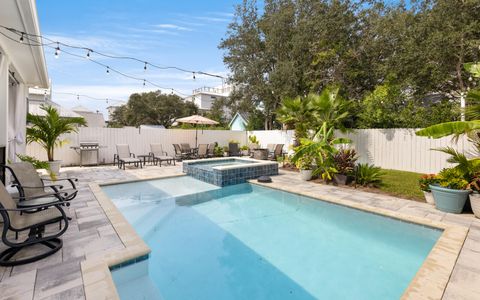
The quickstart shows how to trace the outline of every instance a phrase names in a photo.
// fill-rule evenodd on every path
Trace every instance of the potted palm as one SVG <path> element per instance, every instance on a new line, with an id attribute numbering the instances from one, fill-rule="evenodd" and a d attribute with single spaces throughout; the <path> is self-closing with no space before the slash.
<path id="1" fill-rule="evenodd" d="M 432 193 L 429 187 L 430 185 L 435 184 L 437 183 L 437 179 L 435 175 L 433 174 L 427 174 L 422 176 L 419 180 L 419 185 L 421 190 L 423 191 L 426 203 L 434 205 L 434 201 Z"/>
<path id="2" fill-rule="evenodd" d="M 464 177 L 464 173 L 456 167 L 452 168 L 445 168 L 436 176 L 438 184 L 430 184 L 429 187 L 432 192 L 436 208 L 445 212 L 456 213 L 460 213 L 462 212 L 470 192 L 470 190 L 467 190 L 468 182 Z"/>
<path id="3" fill-rule="evenodd" d="M 81 117 L 65 118 L 60 116 L 57 109 L 51 105 L 46 106 L 42 105 L 41 108 L 45 112 L 45 116 L 41 116 L 29 114 L 27 116 L 27 121 L 29 125 L 26 130 L 26 137 L 27 143 L 36 142 L 44 148 L 47 154 L 48 161 L 50 172 L 56 175 L 58 175 L 62 161 L 54 159 L 54 151 L 56 147 L 60 147 L 68 141 L 60 139 L 60 135 L 75 132 L 76 133 L 79 125 L 86 125 L 85 119 Z"/>

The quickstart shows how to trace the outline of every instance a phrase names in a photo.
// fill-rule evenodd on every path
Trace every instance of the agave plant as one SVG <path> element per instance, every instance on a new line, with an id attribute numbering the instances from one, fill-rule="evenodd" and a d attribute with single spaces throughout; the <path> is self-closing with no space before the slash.
<path id="1" fill-rule="evenodd" d="M 40 116 L 29 114 L 27 116 L 27 121 L 30 125 L 26 130 L 26 137 L 27 143 L 38 142 L 47 152 L 48 161 L 54 161 L 54 149 L 63 145 L 67 141 L 59 139 L 61 135 L 73 132 L 77 132 L 77 127 L 80 125 L 87 125 L 83 117 L 64 118 L 59 115 L 58 111 L 55 107 L 42 105 L 41 108 L 47 114 L 44 116 Z"/>

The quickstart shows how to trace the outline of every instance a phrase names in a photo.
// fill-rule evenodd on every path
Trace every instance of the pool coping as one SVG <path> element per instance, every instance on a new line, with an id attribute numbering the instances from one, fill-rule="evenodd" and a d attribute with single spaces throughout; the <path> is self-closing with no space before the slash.
<path id="1" fill-rule="evenodd" d="M 383 209 L 325 194 L 319 195 L 315 192 L 305 191 L 296 186 L 289 186 L 275 185 L 275 181 L 271 183 L 260 183 L 254 180 L 246 180 L 252 184 L 272 188 L 347 207 L 407 222 L 444 230 L 441 235 L 403 294 L 401 299 L 441 299 L 445 290 L 469 229 L 461 226 L 453 225 Z M 120 299 L 111 275 L 110 268 L 149 254 L 151 250 L 106 194 L 102 191 L 101 187 L 110 185 L 186 176 L 186 174 L 178 174 L 128 180 L 112 180 L 101 183 L 89 183 L 90 188 L 125 247 L 124 249 L 98 255 L 94 257 L 88 257 L 81 264 L 81 268 L 86 299 Z"/>
<path id="2" fill-rule="evenodd" d="M 401 299 L 441 299 L 444 293 L 469 230 L 468 228 L 456 225 L 451 225 L 421 217 L 409 215 L 348 200 L 326 194 L 318 195 L 318 193 L 303 190 L 296 186 L 275 185 L 275 182 L 269 183 L 263 183 L 253 180 L 249 180 L 248 183 L 280 190 L 346 207 L 351 208 L 402 221 L 443 230 L 441 235 L 402 295 Z"/>

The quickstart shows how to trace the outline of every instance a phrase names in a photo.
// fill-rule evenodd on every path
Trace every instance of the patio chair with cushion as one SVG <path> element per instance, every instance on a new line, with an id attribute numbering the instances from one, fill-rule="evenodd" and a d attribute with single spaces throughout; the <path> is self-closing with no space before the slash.
<path id="1" fill-rule="evenodd" d="M 198 147 L 197 155 L 195 155 L 199 158 L 206 158 L 208 154 L 208 144 L 199 144 Z"/>
<path id="2" fill-rule="evenodd" d="M 117 163 L 118 161 L 118 166 L 121 170 L 122 166 L 125 171 L 125 165 L 127 164 L 131 164 L 133 163 L 136 167 L 140 166 L 142 169 L 142 164 L 141 160 L 135 157 L 135 154 L 131 153 L 128 144 L 117 144 L 116 147 L 117 152 L 116 157 Z"/>
<path id="3" fill-rule="evenodd" d="M 48 196 L 53 194 L 57 196 L 59 201 L 69 201 L 75 198 L 78 192 L 75 182 L 78 182 L 78 178 L 57 177 L 54 182 L 52 178 L 42 178 L 32 164 L 28 162 L 15 162 L 17 163 L 12 163 L 7 166 L 3 165 L 0 165 L 0 171 L 2 168 L 7 170 L 11 173 L 12 187 L 16 188 L 18 192 L 18 196 L 19 203 L 23 202 L 27 198 Z M 63 184 L 69 184 L 67 189 Z"/>
<path id="4" fill-rule="evenodd" d="M 42 204 L 29 206 L 22 208 L 18 208 L 15 202 L 7 191 L 4 185 L 0 182 L 0 215 L 3 222 L 2 241 L 8 248 L 0 253 L 0 266 L 13 266 L 30 263 L 46 257 L 53 254 L 62 248 L 63 242 L 59 237 L 66 232 L 68 225 L 68 218 L 63 208 L 64 202 L 60 201 L 54 197 L 50 197 L 51 202 L 46 202 Z M 23 249 L 36 245 L 41 245 L 46 246 L 46 250 L 39 253 L 38 250 L 26 252 L 29 256 L 25 257 L 25 253 L 15 259 L 15 255 Z M 45 233 L 45 227 L 50 224 L 55 224 L 59 223 L 59 229 L 52 230 L 57 227 L 49 228 L 48 233 Z M 16 237 L 20 234 L 20 241 L 12 239 L 10 232 L 14 232 Z M 28 231 L 28 235 L 21 234 Z M 35 197 L 26 199 L 32 200 Z M 62 227 L 62 220 L 64 224 Z"/>
<path id="5" fill-rule="evenodd" d="M 229 156 L 241 156 L 241 151 L 240 153 L 239 144 L 237 143 L 229 143 Z"/>
<path id="6" fill-rule="evenodd" d="M 268 153 L 271 154 L 274 152 L 275 148 L 275 144 L 267 144 Z"/>
<path id="7" fill-rule="evenodd" d="M 169 164 L 173 161 L 174 166 L 175 164 L 175 160 L 173 157 L 169 156 L 167 152 L 163 150 L 162 144 L 150 144 L 150 154 L 153 158 L 154 163 L 158 162 L 160 167 L 161 167 L 162 162 L 165 161 Z"/>
<path id="8" fill-rule="evenodd" d="M 276 144 L 274 148 L 274 149 L 273 153 L 270 153 L 269 158 L 271 160 L 275 160 L 275 161 L 280 157 L 282 156 L 283 152 L 283 148 L 284 144 Z"/>
<path id="9" fill-rule="evenodd" d="M 207 157 L 214 157 L 215 155 L 215 150 L 216 144 L 214 143 L 212 143 L 208 145 L 207 153 Z"/>
<path id="10" fill-rule="evenodd" d="M 192 149 L 190 146 L 190 144 L 186 143 L 181 143 L 180 145 L 182 152 L 189 154 L 190 156 L 194 156 L 195 155 L 195 151 L 194 150 L 196 149 Z"/>
<path id="11" fill-rule="evenodd" d="M 189 159 L 191 157 L 191 153 L 189 152 L 183 152 L 183 151 L 179 144 L 173 144 L 174 149 L 175 153 L 175 159 L 179 160 L 180 161 L 185 159 Z"/>

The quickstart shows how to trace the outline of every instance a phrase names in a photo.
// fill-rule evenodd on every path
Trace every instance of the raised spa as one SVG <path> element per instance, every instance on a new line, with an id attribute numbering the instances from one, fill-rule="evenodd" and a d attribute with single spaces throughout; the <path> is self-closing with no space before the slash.
<path id="1" fill-rule="evenodd" d="M 274 161 L 266 161 L 247 158 L 210 158 L 212 159 L 191 160 L 183 162 L 183 172 L 199 180 L 219 186 L 223 186 L 244 183 L 249 179 L 254 179 L 263 176 L 278 175 L 278 163 Z"/>

